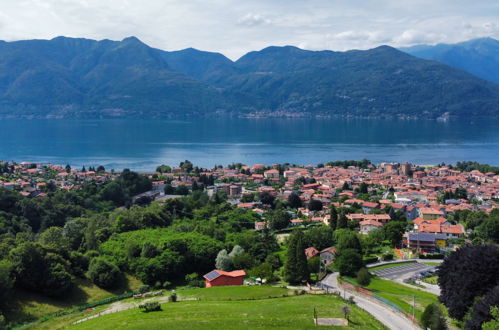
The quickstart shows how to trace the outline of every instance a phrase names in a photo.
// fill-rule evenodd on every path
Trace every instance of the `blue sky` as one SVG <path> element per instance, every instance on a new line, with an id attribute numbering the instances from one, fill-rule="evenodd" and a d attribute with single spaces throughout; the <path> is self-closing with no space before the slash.
<path id="1" fill-rule="evenodd" d="M 227 0 L 55 0 L 2 0 L 0 8 L 0 39 L 11 41 L 36 38 L 45 39 L 61 35 L 87 38 L 120 40 L 127 36 L 134 35 L 153 47 L 169 50 L 174 50 L 192 47 L 204 50 L 220 52 L 235 60 L 248 51 L 260 49 L 270 45 L 294 45 L 302 48 L 315 50 L 324 49 L 339 50 L 371 48 L 383 44 L 399 47 L 423 43 L 455 42 L 487 36 L 499 39 L 499 0 L 351 0 L 347 1 L 329 0 L 249 0 L 243 1 Z"/>

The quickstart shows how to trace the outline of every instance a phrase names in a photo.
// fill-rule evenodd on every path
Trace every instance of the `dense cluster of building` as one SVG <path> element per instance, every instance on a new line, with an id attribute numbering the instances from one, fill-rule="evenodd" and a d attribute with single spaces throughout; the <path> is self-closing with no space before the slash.
<path id="1" fill-rule="evenodd" d="M 260 164 L 249 166 L 244 165 L 187 171 L 180 167 L 174 168 L 168 173 L 146 173 L 153 182 L 152 196 L 162 195 L 166 184 L 176 187 L 183 186 L 189 189 L 204 183 L 201 177 L 213 179 L 213 185 L 203 184 L 210 195 L 222 190 L 237 207 L 256 211 L 263 219 L 255 224 L 255 229 L 260 230 L 266 227 L 265 215 L 267 210 L 261 201 L 241 202 L 245 195 L 266 193 L 279 200 L 287 200 L 292 193 L 298 195 L 302 205 L 293 213 L 289 226 L 300 226 L 307 223 L 329 223 L 329 206 L 342 207 L 354 206 L 363 212 L 347 214 L 348 221 L 359 221 L 360 233 L 365 234 L 382 227 L 392 219 L 394 212 L 404 215 L 407 220 L 414 222 L 414 229 L 406 233 L 404 241 L 407 247 L 431 250 L 444 245 L 448 239 L 462 237 L 465 231 L 462 225 L 449 223 L 448 218 L 458 210 L 481 210 L 487 212 L 499 207 L 499 175 L 477 171 L 463 172 L 444 166 L 417 167 L 410 164 L 383 163 L 376 167 L 371 165 L 366 168 L 329 166 L 316 166 L 294 167 L 275 165 L 270 167 Z M 9 170 L 0 175 L 0 187 L 18 191 L 26 197 L 41 198 L 46 197 L 47 185 L 68 190 L 77 189 L 87 181 L 102 182 L 113 180 L 117 173 L 101 171 L 88 171 L 54 165 L 25 163 L 2 163 Z M 452 193 L 459 189 L 466 194 L 457 198 L 442 199 L 446 192 Z M 313 199 L 325 207 L 319 210 L 309 208 Z M 367 186 L 367 191 L 358 191 L 361 185 Z M 388 207 L 392 209 L 391 213 L 382 212 Z"/>

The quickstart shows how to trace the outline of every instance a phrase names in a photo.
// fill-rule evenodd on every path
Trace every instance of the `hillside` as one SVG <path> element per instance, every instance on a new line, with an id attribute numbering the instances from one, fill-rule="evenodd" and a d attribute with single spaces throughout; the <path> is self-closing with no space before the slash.
<path id="1" fill-rule="evenodd" d="M 151 48 L 133 36 L 120 41 L 78 39 L 59 37 L 51 40 L 32 40 L 12 42 L 0 42 L 0 117 L 37 117 L 100 118 L 133 117 L 149 118 L 214 115 L 218 114 L 278 116 L 343 116 L 436 118 L 442 116 L 499 116 L 499 86 L 443 64 L 416 58 L 388 46 L 383 46 L 365 51 L 334 52 L 330 51 L 308 51 L 293 47 L 270 47 L 246 54 L 234 63 L 221 54 L 200 51 L 191 48 L 174 52 L 167 52 Z"/>
<path id="2" fill-rule="evenodd" d="M 499 84 L 499 41 L 492 38 L 480 38 L 454 44 L 420 45 L 406 48 L 401 48 L 401 50 L 419 58 L 438 61 L 466 71 L 486 80 Z"/>

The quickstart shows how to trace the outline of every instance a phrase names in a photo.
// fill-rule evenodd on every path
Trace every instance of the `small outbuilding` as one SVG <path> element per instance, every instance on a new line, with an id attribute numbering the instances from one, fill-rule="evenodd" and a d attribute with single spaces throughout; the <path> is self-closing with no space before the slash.
<path id="1" fill-rule="evenodd" d="M 246 275 L 245 270 L 238 270 L 230 272 L 219 270 L 214 270 L 203 276 L 205 279 L 206 288 L 210 287 L 219 286 L 232 286 L 243 285 L 244 279 Z"/>

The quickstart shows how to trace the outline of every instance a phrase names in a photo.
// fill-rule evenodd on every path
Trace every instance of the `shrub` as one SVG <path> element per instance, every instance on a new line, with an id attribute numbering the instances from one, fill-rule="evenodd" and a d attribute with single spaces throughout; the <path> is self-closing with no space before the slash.
<path id="1" fill-rule="evenodd" d="M 367 269 L 364 267 L 357 272 L 357 283 L 361 285 L 361 286 L 365 286 L 369 285 L 371 280 L 371 276 Z"/>
<path id="2" fill-rule="evenodd" d="M 388 254 L 384 254 L 382 257 L 383 261 L 389 261 L 394 259 L 394 255 L 391 253 L 386 253 Z"/>
<path id="3" fill-rule="evenodd" d="M 177 294 L 174 290 L 169 297 L 169 302 L 176 302 L 177 300 Z"/>
<path id="4" fill-rule="evenodd" d="M 139 305 L 139 308 L 143 310 L 143 312 L 161 311 L 161 305 L 157 302 L 149 302 Z"/>
<path id="5" fill-rule="evenodd" d="M 421 317 L 421 323 L 425 329 L 436 330 L 443 330 L 447 329 L 446 321 L 444 316 L 441 310 L 437 304 L 432 303 L 426 307 Z"/>
<path id="6" fill-rule="evenodd" d="M 138 288 L 138 292 L 140 293 L 144 293 L 150 291 L 150 286 L 148 285 L 142 285 Z"/>
<path id="7" fill-rule="evenodd" d="M 120 272 L 117 266 L 99 257 L 92 259 L 89 268 L 88 275 L 92 282 L 101 287 L 107 289 L 115 287 L 120 274 Z"/>

